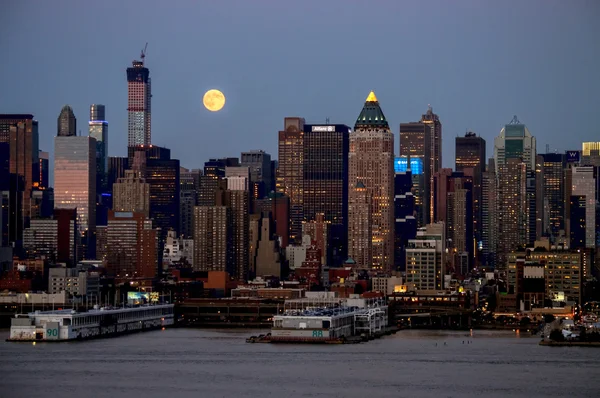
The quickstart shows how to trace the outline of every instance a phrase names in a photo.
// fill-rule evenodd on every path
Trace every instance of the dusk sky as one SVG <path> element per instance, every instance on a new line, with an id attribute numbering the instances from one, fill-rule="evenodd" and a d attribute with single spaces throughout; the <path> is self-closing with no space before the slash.
<path id="1" fill-rule="evenodd" d="M 454 138 L 469 129 L 486 138 L 489 158 L 493 153 L 493 138 L 516 114 L 537 139 L 539 154 L 549 145 L 551 150 L 580 149 L 582 141 L 600 140 L 597 120 L 600 88 L 600 0 L 547 1 L 355 1 L 249 1 L 79 1 L 10 1 L 0 4 L 0 113 L 32 113 L 40 124 L 40 149 L 52 152 L 58 114 L 65 103 L 73 107 L 81 133 L 86 136 L 90 103 L 106 104 L 109 127 L 109 156 L 125 156 L 127 141 L 127 85 L 125 71 L 148 41 L 146 62 L 152 81 L 152 143 L 170 148 L 173 156 L 186 168 L 200 168 L 209 157 L 239 156 L 241 151 L 263 149 L 277 158 L 277 135 L 286 116 L 302 116 L 309 123 L 344 123 L 352 127 L 370 90 L 374 90 L 395 135 L 395 152 L 399 153 L 398 132 L 400 122 L 417 121 L 430 103 L 443 123 L 443 166 L 454 167 Z M 210 113 L 201 105 L 204 92 L 212 87 L 222 90 L 228 100 L 222 112 Z"/>

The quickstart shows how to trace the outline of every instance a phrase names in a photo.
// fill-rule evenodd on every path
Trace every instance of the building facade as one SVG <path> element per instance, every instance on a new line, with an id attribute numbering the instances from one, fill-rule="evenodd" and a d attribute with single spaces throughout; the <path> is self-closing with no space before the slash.
<path id="1" fill-rule="evenodd" d="M 415 285 L 418 290 L 440 290 L 444 288 L 445 262 L 445 228 L 443 223 L 437 223 L 435 224 L 430 224 L 425 227 L 418 230 L 416 238 L 409 240 L 406 252 L 406 283 Z"/>
<path id="2" fill-rule="evenodd" d="M 393 267 L 394 239 L 393 233 L 394 223 L 393 201 L 394 191 L 394 137 L 385 118 L 375 94 L 371 91 L 355 124 L 354 130 L 350 135 L 349 162 L 349 181 L 350 203 L 356 200 L 353 196 L 364 194 L 356 190 L 357 184 L 362 183 L 371 201 L 371 247 L 367 252 L 366 256 L 361 256 L 362 263 L 358 263 L 353 242 L 364 233 L 351 223 L 348 235 L 348 256 L 354 259 L 359 267 L 383 270 L 389 270 Z M 355 217 L 362 217 L 349 208 L 348 217 L 350 221 Z"/>
<path id="3" fill-rule="evenodd" d="M 58 117 L 57 124 L 57 136 L 61 137 L 76 136 L 77 134 L 76 123 L 76 119 L 74 113 L 72 109 L 69 105 L 64 105 Z"/>
<path id="4" fill-rule="evenodd" d="M 278 138 L 278 165 L 276 181 L 276 186 L 277 192 L 282 193 L 288 197 L 290 202 L 290 229 L 289 236 L 292 242 L 300 241 L 302 232 L 303 210 L 303 182 L 304 174 L 303 170 L 304 164 L 304 119 L 297 117 L 289 117 L 284 119 L 284 131 L 279 131 Z"/>
<path id="5" fill-rule="evenodd" d="M 105 106 L 100 104 L 92 104 L 90 107 L 90 118 L 88 123 L 89 131 L 89 136 L 94 138 L 96 141 L 96 159 L 97 181 L 97 194 L 105 193 L 107 191 L 108 157 L 108 122 L 106 121 Z"/>
<path id="6" fill-rule="evenodd" d="M 138 171 L 130 170 L 126 170 L 124 178 L 119 178 L 117 182 L 113 185 L 113 210 L 119 212 L 131 212 L 140 213 L 149 218 L 150 210 L 150 186 Z"/>
<path id="7" fill-rule="evenodd" d="M 145 66 L 143 61 L 133 61 L 132 67 L 127 68 L 126 72 L 128 84 L 128 146 L 147 145 L 151 145 L 151 80 L 149 76 L 149 70 Z"/>

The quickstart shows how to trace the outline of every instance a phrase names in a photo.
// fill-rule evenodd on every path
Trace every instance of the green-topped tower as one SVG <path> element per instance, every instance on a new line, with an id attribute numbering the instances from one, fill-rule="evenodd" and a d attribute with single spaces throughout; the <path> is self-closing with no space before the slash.
<path id="1" fill-rule="evenodd" d="M 356 260 L 356 268 L 390 271 L 393 264 L 393 226 L 394 138 L 375 94 L 372 90 L 368 96 L 355 124 L 354 130 L 350 135 L 349 166 L 349 223 L 348 256 Z M 369 244 L 364 244 L 364 235 L 369 235 Z M 366 208 L 369 208 L 367 217 L 363 214 Z"/>

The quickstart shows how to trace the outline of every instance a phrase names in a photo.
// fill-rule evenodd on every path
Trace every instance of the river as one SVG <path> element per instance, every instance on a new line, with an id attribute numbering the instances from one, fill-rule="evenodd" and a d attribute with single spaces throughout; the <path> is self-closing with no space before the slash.
<path id="1" fill-rule="evenodd" d="M 259 332 L 244 330 L 207 330 L 178 328 L 136 334 L 109 339 L 64 343 L 8 343 L 3 340 L 9 335 L 7 330 L 0 330 L 0 397 L 56 398 L 75 397 L 145 398 L 204 397 L 427 397 L 437 398 L 464 397 L 600 397 L 600 349 L 571 347 L 543 347 L 538 345 L 538 337 L 525 337 L 509 332 L 475 331 L 473 337 L 464 332 L 405 331 L 377 340 L 355 345 L 296 345 L 246 344 L 244 338 Z"/>

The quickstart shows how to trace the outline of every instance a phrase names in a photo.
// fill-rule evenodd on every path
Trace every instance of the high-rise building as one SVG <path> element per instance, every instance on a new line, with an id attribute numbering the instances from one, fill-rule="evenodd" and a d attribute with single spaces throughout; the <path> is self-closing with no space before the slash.
<path id="1" fill-rule="evenodd" d="M 106 267 L 109 274 L 115 277 L 117 282 L 140 282 L 155 278 L 158 272 L 157 249 L 157 231 L 152 228 L 152 221 L 140 213 L 109 211 L 106 235 L 107 246 L 106 261 Z"/>
<path id="2" fill-rule="evenodd" d="M 406 283 L 414 283 L 418 290 L 440 290 L 444 288 L 445 265 L 445 251 L 446 247 L 445 230 L 443 223 L 434 223 L 418 229 L 416 238 L 408 241 L 408 246 L 406 250 Z"/>
<path id="3" fill-rule="evenodd" d="M 483 265 L 494 267 L 496 263 L 497 243 L 497 235 L 498 231 L 497 224 L 497 178 L 494 160 L 490 158 L 489 164 L 486 170 L 482 175 L 482 196 L 481 209 L 482 213 L 481 234 L 481 241 L 477 242 L 477 248 L 481 253 L 481 261 Z"/>
<path id="4" fill-rule="evenodd" d="M 442 166 L 442 156 L 441 152 L 442 144 L 442 126 L 440 121 L 438 115 L 434 114 L 430 105 L 427 112 L 423 114 L 419 122 L 402 123 L 400 126 L 400 156 L 410 156 L 411 160 L 414 158 L 421 158 L 423 162 L 423 186 L 417 190 L 421 193 L 420 220 L 421 225 L 428 224 L 432 218 L 433 214 L 433 193 L 432 189 L 433 183 L 433 174 Z"/>
<path id="5" fill-rule="evenodd" d="M 280 242 L 280 247 L 284 249 L 289 245 L 290 220 L 290 199 L 285 194 L 272 192 L 266 198 L 257 200 L 254 203 L 253 213 L 260 216 L 264 213 L 270 212 L 274 223 L 274 232 L 277 236 Z M 260 233 L 259 226 L 256 235 Z"/>
<path id="6" fill-rule="evenodd" d="M 225 206 L 229 209 L 231 216 L 231 230 L 227 232 L 231 237 L 231 251 L 233 266 L 230 275 L 240 281 L 247 281 L 249 273 L 249 194 L 247 190 L 228 190 L 222 191 L 220 196 L 221 204 Z"/>
<path id="7" fill-rule="evenodd" d="M 71 265 L 75 265 L 77 258 L 78 231 L 77 230 L 77 214 L 76 209 L 65 209 L 54 209 L 54 214 L 53 218 L 45 219 L 37 219 L 31 220 L 30 227 L 25 229 L 23 246 L 27 254 L 30 258 L 35 258 L 39 256 L 45 256 L 53 262 L 66 263 Z"/>
<path id="8" fill-rule="evenodd" d="M 149 70 L 144 65 L 144 55 L 142 52 L 142 61 L 133 60 L 132 67 L 127 68 L 128 94 L 128 146 L 145 145 L 151 145 L 151 80 L 149 76 Z"/>
<path id="9" fill-rule="evenodd" d="M 371 210 L 372 206 L 372 195 L 360 180 L 351 189 L 349 197 L 349 222 L 348 257 L 352 259 L 357 268 L 369 268 L 372 263 L 373 253 L 373 214 Z"/>
<path id="10" fill-rule="evenodd" d="M 528 170 L 528 165 L 519 158 L 510 158 L 498 166 L 498 174 L 497 193 L 498 197 L 497 210 L 497 219 L 496 223 L 498 230 L 497 268 L 505 269 L 506 265 L 507 254 L 534 243 L 535 237 L 535 201 L 530 197 L 531 175 L 533 171 Z M 535 193 L 535 182 L 533 182 L 533 188 Z M 533 229 L 534 235 L 530 236 Z M 534 204 L 533 209 L 530 202 Z"/>
<path id="11" fill-rule="evenodd" d="M 355 189 L 359 182 L 363 184 L 371 201 L 371 248 L 369 253 L 361 259 L 360 264 L 355 257 L 355 250 L 352 246 L 358 235 L 364 233 L 351 224 L 349 230 L 348 256 L 356 260 L 358 267 L 385 270 L 391 270 L 393 264 L 394 244 L 394 237 L 393 233 L 394 223 L 393 201 L 394 193 L 394 151 L 393 147 L 394 137 L 385 118 L 375 94 L 371 92 L 367 98 L 364 106 L 358 117 L 353 131 L 350 135 L 349 162 L 349 179 L 350 203 L 354 201 L 353 195 L 362 195 Z M 349 208 L 348 220 L 360 216 Z"/>
<path id="12" fill-rule="evenodd" d="M 133 212 L 142 214 L 148 219 L 150 210 L 150 186 L 138 171 L 131 170 L 125 170 L 125 177 L 119 179 L 113 186 L 113 210 L 116 212 Z"/>
<path id="13" fill-rule="evenodd" d="M 274 225 L 269 213 L 263 213 L 260 223 L 260 234 L 257 244 L 255 258 L 253 262 L 256 264 L 256 277 L 263 277 L 272 276 L 277 278 L 281 278 L 282 272 L 280 252 L 280 248 L 278 242 L 274 237 Z"/>
<path id="14" fill-rule="evenodd" d="M 434 212 L 435 222 L 444 222 L 448 249 L 452 252 L 452 262 L 455 266 L 455 271 L 465 275 L 474 265 L 474 261 L 473 208 L 473 175 L 467 175 L 463 172 L 454 172 L 450 169 L 442 168 L 434 174 Z M 466 259 L 465 267 L 459 267 L 462 259 Z M 471 173 L 474 169 L 468 168 L 466 172 Z"/>
<path id="15" fill-rule="evenodd" d="M 236 275 L 233 251 L 232 218 L 231 209 L 225 206 L 195 206 L 194 211 L 194 269 L 200 271 L 226 271 L 232 276 Z"/>
<path id="16" fill-rule="evenodd" d="M 481 229 L 482 219 L 482 211 L 481 207 L 482 197 L 482 175 L 486 170 L 486 141 L 481 137 L 472 132 L 467 132 L 464 137 L 456 137 L 455 148 L 455 170 L 458 172 L 468 169 L 472 169 L 473 181 L 473 233 L 476 241 L 480 241 L 482 233 Z"/>
<path id="17" fill-rule="evenodd" d="M 417 230 L 416 210 L 415 205 L 415 198 L 412 191 L 413 183 L 412 171 L 409 167 L 406 171 L 396 171 L 394 182 L 394 211 L 395 221 L 394 244 L 394 265 L 396 270 L 401 271 L 406 271 L 406 247 L 410 239 L 415 239 Z"/>
<path id="18" fill-rule="evenodd" d="M 303 153 L 303 222 L 315 221 L 317 214 L 324 214 L 326 221 L 331 224 L 332 242 L 340 242 L 331 249 L 335 251 L 334 257 L 338 258 L 339 264 L 329 264 L 333 265 L 340 265 L 347 257 L 348 229 L 348 162 L 350 127 L 342 124 L 328 125 L 314 125 L 304 124 Z"/>
<path id="19" fill-rule="evenodd" d="M 106 121 L 105 106 L 98 104 L 92 104 L 90 107 L 89 130 L 89 136 L 95 138 L 96 142 L 96 157 L 97 179 L 97 194 L 105 193 L 107 189 L 108 157 L 108 122 Z"/>
<path id="20" fill-rule="evenodd" d="M 189 238 L 193 236 L 193 210 L 196 203 L 196 195 L 197 195 L 193 173 L 189 170 L 181 166 L 180 171 L 180 229 L 179 234 Z"/>
<path id="21" fill-rule="evenodd" d="M 581 161 L 581 165 L 590 165 L 598 167 L 600 166 L 600 142 L 582 142 Z"/>
<path id="22" fill-rule="evenodd" d="M 83 255 L 87 258 L 94 258 L 95 246 L 94 238 L 96 223 L 96 143 L 94 138 L 83 136 L 62 136 L 55 138 L 54 165 L 54 198 L 55 208 L 77 209 L 77 223 L 80 236 L 85 237 Z"/>
<path id="23" fill-rule="evenodd" d="M 242 152 L 240 165 L 244 167 L 248 167 L 250 171 L 250 181 L 253 186 L 251 192 L 254 199 L 259 199 L 265 197 L 275 188 L 271 186 L 272 179 L 271 172 L 271 155 L 261 150 L 255 150 L 247 152 Z"/>
<path id="24" fill-rule="evenodd" d="M 212 175 L 198 175 L 199 188 L 197 192 L 197 200 L 196 202 L 197 206 L 215 206 L 217 201 L 217 193 L 219 189 L 226 189 L 227 185 L 227 181 L 223 178 Z"/>
<path id="25" fill-rule="evenodd" d="M 517 116 L 514 116 L 510 123 L 504 126 L 501 130 L 499 136 L 494 139 L 494 157 L 495 163 L 499 170 L 500 166 L 507 162 L 508 159 L 515 158 L 521 159 L 527 166 L 528 170 L 532 171 L 535 170 L 536 154 L 536 139 L 531 134 L 527 127 L 518 120 Z"/>
<path id="26" fill-rule="evenodd" d="M 225 172 L 225 177 L 227 180 L 227 189 L 234 190 L 244 190 L 250 192 L 250 184 L 251 178 L 250 171 L 250 167 L 246 166 L 241 166 L 237 167 L 226 167 Z"/>
<path id="27" fill-rule="evenodd" d="M 210 159 L 204 165 L 204 175 L 216 177 L 220 178 L 224 178 L 226 175 L 225 171 L 227 167 L 240 167 L 239 159 L 234 157 L 228 157 L 230 158 Z"/>
<path id="28" fill-rule="evenodd" d="M 538 215 L 540 219 L 539 223 L 541 228 L 538 232 L 538 236 L 545 235 L 549 235 L 553 243 L 563 230 L 565 230 L 565 224 L 564 220 L 565 208 L 564 170 L 566 166 L 566 159 L 564 154 L 552 153 L 538 155 L 538 163 L 541 167 L 537 174 L 538 178 L 538 186 L 540 189 L 536 194 L 536 199 L 538 202 Z"/>
<path id="29" fill-rule="evenodd" d="M 14 214 L 22 219 L 18 222 L 27 227 L 31 214 L 31 201 L 32 191 L 39 182 L 39 145 L 38 122 L 34 120 L 32 115 L 6 114 L 8 115 L 0 115 L 0 139 L 6 139 L 5 129 L 8 129 L 9 155 L 9 173 L 18 176 L 16 183 L 21 181 L 24 185 L 16 187 L 18 191 L 22 191 L 22 210 Z"/>
<path id="30" fill-rule="evenodd" d="M 64 105 L 59 115 L 57 122 L 57 136 L 61 137 L 76 136 L 77 134 L 76 123 L 76 119 L 74 113 L 72 109 L 69 105 Z"/>
<path id="31" fill-rule="evenodd" d="M 302 232 L 303 210 L 303 180 L 304 176 L 303 169 L 304 163 L 303 159 L 304 149 L 303 143 L 304 139 L 304 119 L 297 117 L 288 117 L 284 119 L 284 129 L 278 133 L 278 165 L 276 183 L 277 192 L 285 194 L 290 199 L 290 231 L 289 235 L 292 242 L 300 241 Z"/>
<path id="32" fill-rule="evenodd" d="M 577 205 L 578 210 L 582 213 L 582 206 L 585 210 L 585 220 L 583 224 L 585 225 L 585 248 L 592 248 L 596 247 L 596 226 L 597 204 L 597 168 L 592 166 L 581 166 L 572 168 L 572 179 L 571 198 L 578 196 Z M 573 226 L 575 221 L 582 225 L 580 221 L 581 217 L 575 218 L 571 215 L 571 226 Z M 574 214 L 573 204 L 574 200 L 571 199 L 571 214 Z M 571 237 L 575 233 L 571 228 Z M 578 245 L 572 247 L 582 247 Z"/>

